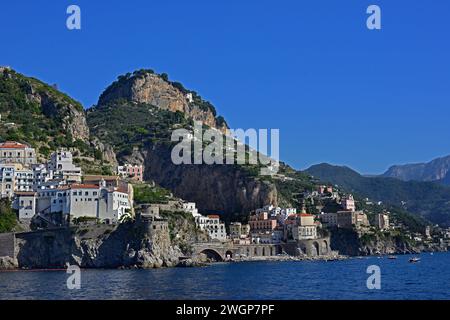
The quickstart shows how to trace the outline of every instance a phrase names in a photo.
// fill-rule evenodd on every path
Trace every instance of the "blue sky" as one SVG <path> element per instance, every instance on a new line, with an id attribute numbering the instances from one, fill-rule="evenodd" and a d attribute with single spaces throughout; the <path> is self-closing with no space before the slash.
<path id="1" fill-rule="evenodd" d="M 347 165 L 365 173 L 381 173 L 392 164 L 424 161 L 450 154 L 450 49 L 448 17 L 450 13 L 450 2 L 446 0 L 422 1 L 349 0 L 271 1 L 262 0 L 128 1 L 39 1 L 23 0 L 18 2 L 5 1 L 0 4 L 0 65 L 8 65 L 20 72 L 53 83 L 88 107 L 95 103 L 101 91 L 119 75 L 136 69 L 147 68 L 168 73 L 171 79 L 179 81 L 212 102 L 233 128 L 280 128 L 280 157 L 297 169 L 321 162 Z M 372 32 L 366 28 L 366 8 L 371 4 L 380 5 L 382 12 L 382 30 Z M 72 3 L 81 7 L 82 30 L 70 31 L 66 27 L 66 9 Z"/>

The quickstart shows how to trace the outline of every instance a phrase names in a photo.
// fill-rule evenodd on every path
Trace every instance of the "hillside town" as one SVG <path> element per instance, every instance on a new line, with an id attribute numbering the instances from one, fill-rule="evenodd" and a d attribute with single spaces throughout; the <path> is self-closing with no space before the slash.
<path id="1" fill-rule="evenodd" d="M 168 229 L 166 220 L 160 217 L 159 212 L 166 211 L 181 211 L 191 214 L 196 226 L 206 236 L 199 242 L 220 243 L 225 246 L 230 245 L 240 249 L 233 254 L 230 250 L 226 258 L 242 258 L 247 256 L 306 256 L 339 255 L 332 248 L 329 231 L 344 230 L 354 230 L 359 236 L 372 235 L 381 232 L 390 233 L 400 229 L 403 235 L 416 242 L 427 243 L 433 242 L 432 230 L 429 226 L 421 233 L 411 233 L 400 223 L 391 218 L 388 211 L 372 214 L 370 220 L 367 211 L 358 209 L 353 195 L 343 193 L 330 185 L 319 185 L 316 190 L 301 193 L 302 203 L 300 208 L 266 205 L 249 213 L 248 221 L 234 221 L 226 225 L 219 214 L 200 214 L 195 202 L 180 200 L 168 200 L 162 203 L 154 203 L 135 205 L 133 197 L 133 184 L 144 182 L 144 169 L 142 165 L 127 163 L 117 166 L 115 175 L 84 175 L 81 168 L 74 164 L 72 151 L 67 149 L 58 149 L 53 152 L 46 163 L 37 163 L 35 149 L 25 144 L 13 141 L 0 142 L 0 185 L 1 197 L 10 199 L 19 221 L 26 226 L 32 224 L 41 229 L 69 226 L 73 222 L 91 220 L 102 224 L 115 225 L 135 216 L 135 209 L 139 212 L 149 212 L 151 220 L 166 224 L 161 230 Z M 447 248 L 450 240 L 450 230 L 439 230 L 438 242 L 441 246 Z M 310 210 L 312 205 L 315 213 L 307 212 L 307 203 Z"/>

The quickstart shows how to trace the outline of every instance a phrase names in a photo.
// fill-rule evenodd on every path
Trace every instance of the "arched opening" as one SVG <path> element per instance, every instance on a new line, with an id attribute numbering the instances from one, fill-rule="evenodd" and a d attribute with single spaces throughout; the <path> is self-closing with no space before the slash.
<path id="1" fill-rule="evenodd" d="M 212 249 L 207 249 L 203 250 L 199 253 L 205 255 L 207 259 L 213 262 L 222 262 L 223 260 L 222 256 L 216 251 Z"/>
<path id="2" fill-rule="evenodd" d="M 228 250 L 229 251 L 226 251 L 225 255 L 226 259 L 231 259 L 233 258 L 233 254 L 232 251 Z"/>
<path id="3" fill-rule="evenodd" d="M 325 240 L 323 240 L 322 244 L 322 248 L 321 253 L 324 254 L 328 254 L 328 242 Z"/>
<path id="4" fill-rule="evenodd" d="M 262 256 L 265 256 L 265 247 L 263 247 L 262 250 Z"/>
<path id="5" fill-rule="evenodd" d="M 319 245 L 315 240 L 311 246 L 311 255 L 315 256 L 319 255 L 320 251 L 319 250 Z"/>

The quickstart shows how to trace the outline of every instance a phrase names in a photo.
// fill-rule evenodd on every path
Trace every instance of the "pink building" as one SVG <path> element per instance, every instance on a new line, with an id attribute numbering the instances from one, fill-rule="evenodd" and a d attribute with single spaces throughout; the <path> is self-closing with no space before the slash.
<path id="1" fill-rule="evenodd" d="M 143 181 L 143 166 L 141 165 L 134 165 L 126 164 L 123 166 L 118 166 L 117 169 L 117 173 L 122 177 L 127 177 L 133 180 L 139 181 Z"/>
<path id="2" fill-rule="evenodd" d="M 352 211 L 352 212 L 356 211 L 355 201 L 352 195 L 350 194 L 349 196 L 342 199 L 341 204 L 342 207 L 344 211 Z"/>
<path id="3" fill-rule="evenodd" d="M 271 231 L 275 230 L 278 224 L 277 220 L 275 218 L 273 219 L 269 219 L 268 214 L 267 212 L 262 212 L 262 213 L 255 215 L 251 216 L 249 220 L 250 230 L 251 233 L 272 232 Z"/>

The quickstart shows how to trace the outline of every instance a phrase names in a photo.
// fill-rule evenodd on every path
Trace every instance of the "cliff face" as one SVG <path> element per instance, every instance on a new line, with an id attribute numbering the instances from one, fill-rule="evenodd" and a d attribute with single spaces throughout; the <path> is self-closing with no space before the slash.
<path id="1" fill-rule="evenodd" d="M 415 246 L 408 242 L 398 237 L 384 237 L 382 238 L 378 236 L 368 237 L 360 237 L 356 231 L 348 229 L 335 229 L 331 231 L 331 246 L 332 250 L 338 250 L 340 254 L 352 256 L 384 255 L 391 254 L 400 254 L 417 253 L 423 251 L 423 247 Z"/>
<path id="2" fill-rule="evenodd" d="M 87 112 L 89 125 L 94 139 L 100 143 L 102 150 L 110 146 L 115 150 L 117 162 L 144 165 L 144 179 L 154 181 L 163 187 L 172 191 L 178 197 L 195 202 L 203 213 L 214 212 L 221 214 L 224 220 L 229 221 L 233 218 L 239 219 L 253 210 L 268 204 L 278 205 L 279 195 L 274 184 L 249 174 L 243 167 L 231 165 L 174 165 L 171 159 L 171 134 L 174 128 L 191 128 L 192 124 L 191 120 L 198 120 L 209 126 L 217 128 L 223 132 L 227 131 L 227 124 L 221 117 L 217 117 L 214 107 L 195 93 L 184 88 L 181 84 L 168 81 L 166 76 L 154 74 L 153 72 L 144 70 L 122 76 L 105 90 L 99 99 L 98 105 Z"/>
<path id="3" fill-rule="evenodd" d="M 439 158 L 427 163 L 412 164 L 402 165 L 398 165 L 390 167 L 382 176 L 395 178 L 407 181 L 411 180 L 424 181 L 433 181 L 440 182 L 446 184 L 450 184 L 450 156 L 447 157 Z"/>
<path id="4" fill-rule="evenodd" d="M 278 205 L 279 196 L 276 188 L 273 184 L 256 179 L 237 166 L 227 165 L 174 165 L 171 160 L 171 149 L 163 145 L 148 146 L 142 151 L 136 151 L 130 156 L 124 157 L 123 161 L 142 162 L 145 167 L 145 178 L 154 180 L 160 185 L 172 191 L 175 196 L 195 202 L 202 212 L 216 212 L 222 214 L 225 220 L 230 221 L 234 215 L 248 214 L 250 211 L 268 204 Z"/>
<path id="5" fill-rule="evenodd" d="M 63 268 L 67 263 L 85 268 L 107 268 L 130 267 L 147 268 L 168 267 L 178 265 L 178 258 L 183 255 L 180 250 L 170 244 L 170 240 L 162 236 L 150 237 L 143 227 L 135 223 L 126 223 L 114 228 L 104 225 L 77 228 L 43 232 L 36 232 L 32 234 L 19 235 L 17 241 L 18 250 L 17 260 L 20 268 Z"/>
<path id="6" fill-rule="evenodd" d="M 216 128 L 225 132 L 227 128 L 226 124 L 222 123 L 216 119 L 215 110 L 209 103 L 205 103 L 201 98 L 194 99 L 188 98 L 193 95 L 187 90 L 181 87 L 175 87 L 174 84 L 165 79 L 160 75 L 150 72 L 136 72 L 132 75 L 121 76 L 118 81 L 109 86 L 102 94 L 99 99 L 98 104 L 100 107 L 116 100 L 123 99 L 130 102 L 141 104 L 149 104 L 164 110 L 175 112 L 183 112 L 186 116 L 198 121 L 201 121 L 208 126 Z"/>

